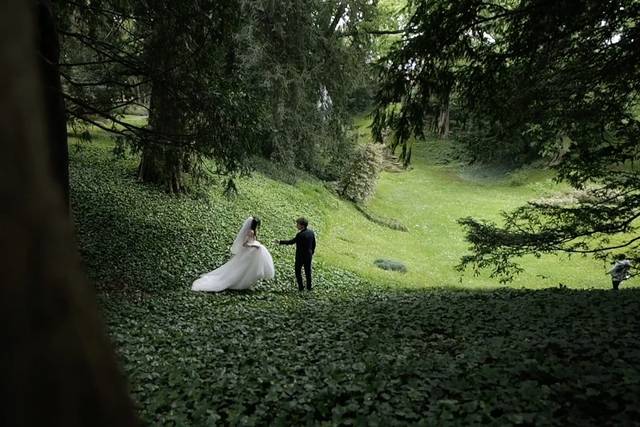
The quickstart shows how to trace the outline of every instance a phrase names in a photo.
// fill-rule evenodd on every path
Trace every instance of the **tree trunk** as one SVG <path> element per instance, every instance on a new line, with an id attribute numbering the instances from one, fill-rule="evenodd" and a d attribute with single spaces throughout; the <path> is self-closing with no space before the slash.
<path id="1" fill-rule="evenodd" d="M 172 108 L 174 104 L 166 90 L 162 85 L 154 85 L 151 96 L 149 124 L 154 133 L 154 140 L 148 140 L 143 150 L 138 170 L 138 177 L 141 181 L 163 185 L 171 193 L 180 193 L 184 191 L 183 179 L 185 150 L 179 144 L 179 138 L 182 133 L 179 112 Z"/>
<path id="2" fill-rule="evenodd" d="M 70 191 L 69 180 L 69 166 L 67 136 L 67 123 L 65 106 L 58 68 L 60 52 L 58 37 L 55 24 L 55 20 L 50 0 L 37 0 L 37 30 L 38 36 L 37 41 L 39 57 L 39 65 L 43 83 L 45 108 L 46 112 L 46 129 L 48 144 L 54 179 L 63 192 L 66 205 L 68 208 Z"/>
<path id="3" fill-rule="evenodd" d="M 449 135 L 450 128 L 449 130 L 450 97 L 448 92 L 440 98 L 440 110 L 437 123 L 437 134 L 439 138 L 447 138 Z"/>
<path id="4" fill-rule="evenodd" d="M 163 185 L 171 193 L 180 193 L 185 191 L 183 180 L 186 154 L 181 142 L 184 132 L 184 127 L 181 113 L 171 89 L 176 78 L 174 62 L 176 57 L 170 47 L 176 44 L 169 39 L 171 27 L 164 19 L 156 23 L 155 35 L 148 47 L 149 57 L 152 64 L 152 84 L 150 105 L 149 124 L 154 133 L 153 140 L 148 140 L 142 151 L 141 161 L 138 170 L 138 177 L 141 181 L 159 184 Z"/>
<path id="5" fill-rule="evenodd" d="M 159 184 L 164 186 L 169 193 L 178 194 L 186 191 L 183 179 L 184 169 L 182 156 L 184 156 L 183 149 L 178 147 L 166 146 L 150 142 L 143 149 L 140 163 L 138 169 L 138 177 L 140 181 Z"/>
<path id="6" fill-rule="evenodd" d="M 0 314 L 3 376 L 0 382 L 0 397 L 2 401 L 2 426 L 129 426 L 138 424 L 122 376 L 117 367 L 114 353 L 98 316 L 97 305 L 91 288 L 82 275 L 61 188 L 54 182 L 47 147 L 47 127 L 50 122 L 45 119 L 42 87 L 38 67 L 34 34 L 29 4 L 23 0 L 7 0 L 0 3 L 0 137 L 2 152 L 0 159 L 0 256 Z"/>

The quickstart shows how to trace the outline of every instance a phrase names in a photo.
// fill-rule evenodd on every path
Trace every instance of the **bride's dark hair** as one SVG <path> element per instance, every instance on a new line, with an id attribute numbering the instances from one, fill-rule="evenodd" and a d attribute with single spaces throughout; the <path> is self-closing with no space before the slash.
<path id="1" fill-rule="evenodd" d="M 252 229 L 255 233 L 257 229 L 260 226 L 261 222 L 260 218 L 256 216 L 254 216 L 252 220 L 251 227 L 251 231 Z"/>

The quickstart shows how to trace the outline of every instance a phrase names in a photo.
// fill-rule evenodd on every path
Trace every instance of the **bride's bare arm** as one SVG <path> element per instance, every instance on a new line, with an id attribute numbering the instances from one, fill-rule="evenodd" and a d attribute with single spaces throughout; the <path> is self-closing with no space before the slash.
<path id="1" fill-rule="evenodd" d="M 247 235 L 243 244 L 244 247 L 253 247 L 257 248 L 260 246 L 255 243 L 255 232 L 251 229 L 247 234 Z"/>

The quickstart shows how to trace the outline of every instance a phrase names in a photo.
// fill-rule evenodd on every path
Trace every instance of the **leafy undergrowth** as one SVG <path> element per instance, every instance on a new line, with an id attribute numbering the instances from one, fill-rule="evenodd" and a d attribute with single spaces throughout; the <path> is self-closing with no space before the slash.
<path id="1" fill-rule="evenodd" d="M 105 321 L 114 340 L 143 419 L 150 424 L 174 425 L 263 424 L 470 425 L 477 424 L 634 425 L 640 420 L 640 319 L 640 291 L 632 288 L 620 291 L 522 290 L 467 291 L 447 289 L 413 290 L 364 281 L 354 274 L 317 262 L 315 291 L 299 294 L 293 285 L 291 248 L 271 247 L 278 273 L 276 279 L 247 292 L 213 295 L 192 293 L 188 286 L 197 275 L 226 261 L 228 248 L 242 220 L 252 212 L 264 218 L 263 241 L 293 234 L 291 220 L 301 213 L 315 218 L 320 234 L 335 200 L 317 192 L 315 185 L 284 186 L 265 179 L 253 179 L 239 198 L 231 202 L 214 193 L 202 200 L 171 197 L 154 188 L 134 183 L 135 159 L 115 160 L 109 155 L 109 144 L 99 141 L 72 155 L 73 210 L 82 254 L 89 275 L 97 285 Z"/>
<path id="2" fill-rule="evenodd" d="M 151 423 L 175 425 L 209 425 L 214 421 L 231 425 L 314 424 L 406 425 L 420 422 L 431 425 L 515 424 L 544 425 L 631 425 L 640 421 L 640 351 L 638 314 L 640 294 L 637 290 L 623 291 L 618 295 L 603 291 L 452 291 L 446 290 L 386 291 L 358 283 L 353 277 L 334 274 L 311 294 L 266 289 L 242 294 L 198 295 L 180 292 L 132 300 L 130 295 L 102 296 L 109 326 L 121 355 L 143 418 Z"/>

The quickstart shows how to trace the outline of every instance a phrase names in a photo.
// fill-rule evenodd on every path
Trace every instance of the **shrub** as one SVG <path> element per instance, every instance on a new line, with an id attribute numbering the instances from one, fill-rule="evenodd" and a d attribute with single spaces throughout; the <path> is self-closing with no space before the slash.
<path id="1" fill-rule="evenodd" d="M 379 259 L 373 262 L 379 268 L 386 270 L 395 271 L 403 273 L 407 273 L 407 268 L 402 262 L 383 259 Z"/>
<path id="2" fill-rule="evenodd" d="M 383 163 L 382 146 L 378 144 L 368 144 L 361 147 L 355 155 L 350 167 L 348 167 L 339 184 L 338 189 L 341 196 L 347 199 L 358 203 L 366 200 L 374 194 L 376 183 L 382 168 Z"/>

